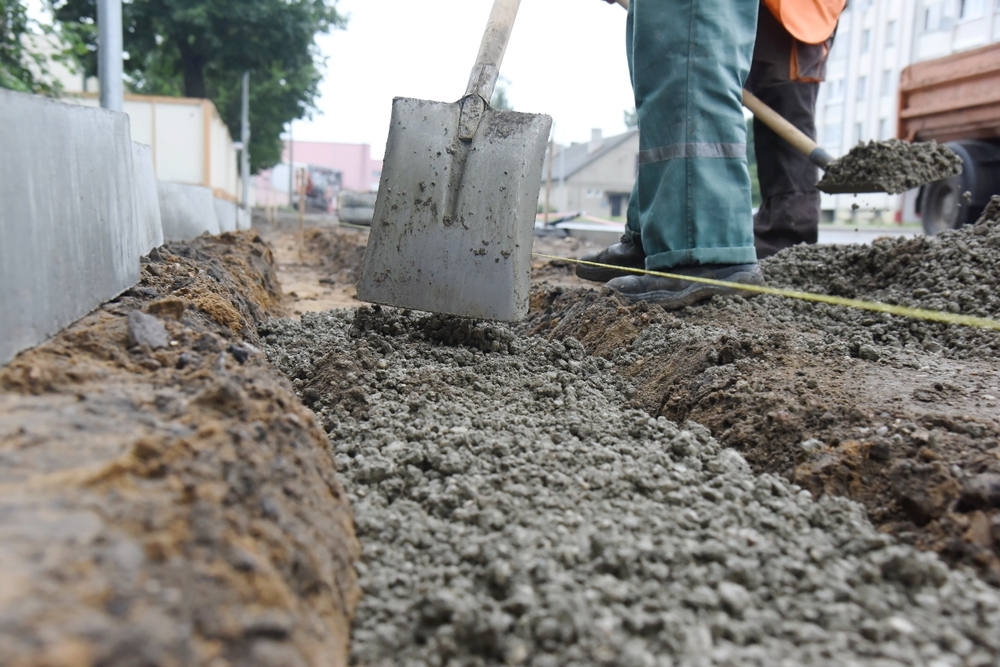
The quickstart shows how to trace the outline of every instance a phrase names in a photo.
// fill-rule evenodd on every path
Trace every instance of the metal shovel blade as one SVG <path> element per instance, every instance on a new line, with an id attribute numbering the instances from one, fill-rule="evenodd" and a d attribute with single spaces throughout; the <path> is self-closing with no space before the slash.
<path id="1" fill-rule="evenodd" d="M 358 286 L 358 299 L 368 302 L 475 318 L 511 321 L 522 318 L 527 313 L 533 229 L 541 181 L 542 164 L 552 122 L 549 116 L 487 109 L 471 141 L 459 140 L 461 105 L 397 97 L 393 103 L 391 125 L 372 225 Z"/>

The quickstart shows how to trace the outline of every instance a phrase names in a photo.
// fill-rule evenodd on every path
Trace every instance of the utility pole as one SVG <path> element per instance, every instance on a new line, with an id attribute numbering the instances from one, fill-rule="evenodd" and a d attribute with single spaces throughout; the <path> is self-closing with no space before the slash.
<path id="1" fill-rule="evenodd" d="M 102 108 L 120 112 L 123 110 L 124 83 L 123 78 L 123 37 L 122 4 L 121 0 L 97 0 L 98 46 L 98 72 L 100 87 L 100 103 Z"/>
<path id="2" fill-rule="evenodd" d="M 241 171 L 243 180 L 242 197 L 242 206 L 249 216 L 250 164 L 250 158 L 249 147 L 250 143 L 249 96 L 250 74 L 248 70 L 243 73 L 242 88 L 241 131 L 242 152 Z"/>

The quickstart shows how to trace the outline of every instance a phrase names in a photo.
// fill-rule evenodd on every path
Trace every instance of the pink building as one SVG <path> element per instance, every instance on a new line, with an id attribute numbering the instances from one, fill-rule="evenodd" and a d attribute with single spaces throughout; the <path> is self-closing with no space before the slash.
<path id="1" fill-rule="evenodd" d="M 323 142 L 294 141 L 291 155 L 295 167 L 299 168 L 311 165 L 325 167 L 342 173 L 341 189 L 362 192 L 377 191 L 382 167 L 382 160 L 372 160 L 370 145 Z M 282 163 L 270 170 L 262 171 L 256 178 L 254 202 L 258 205 L 266 205 L 273 204 L 284 205 L 288 203 L 289 159 L 289 147 L 287 141 L 282 156 Z"/>
<path id="2" fill-rule="evenodd" d="M 294 141 L 292 158 L 296 165 L 317 165 L 342 172 L 342 189 L 362 192 L 377 191 L 382 167 L 382 160 L 372 160 L 371 155 L 371 147 L 367 144 L 353 144 L 318 142 Z M 287 142 L 282 157 L 282 162 L 289 163 L 289 148 Z"/>

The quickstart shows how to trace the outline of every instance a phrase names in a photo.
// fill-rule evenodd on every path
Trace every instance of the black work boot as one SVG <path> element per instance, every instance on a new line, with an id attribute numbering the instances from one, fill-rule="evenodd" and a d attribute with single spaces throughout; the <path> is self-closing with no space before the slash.
<path id="1" fill-rule="evenodd" d="M 630 234 L 623 234 L 620 243 L 611 246 L 599 252 L 584 255 L 580 260 L 638 269 L 644 269 L 646 256 L 640 241 L 633 242 Z M 582 279 L 600 282 L 605 282 L 621 276 L 636 275 L 631 272 L 581 264 L 576 264 L 576 275 Z"/>
<path id="2" fill-rule="evenodd" d="M 645 301 L 658 304 L 667 309 L 677 309 L 717 295 L 736 294 L 750 294 L 736 287 L 720 286 L 682 280 L 683 279 L 658 277 L 649 275 L 628 275 L 610 280 L 606 285 L 632 301 Z M 712 279 L 745 285 L 763 285 L 763 274 L 757 264 L 722 265 L 718 264 L 701 265 L 674 267 L 660 272 Z"/>

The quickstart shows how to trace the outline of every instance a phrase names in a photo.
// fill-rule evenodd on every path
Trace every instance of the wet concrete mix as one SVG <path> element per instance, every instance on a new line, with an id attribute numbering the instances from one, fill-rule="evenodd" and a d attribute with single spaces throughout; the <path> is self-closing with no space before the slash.
<path id="1" fill-rule="evenodd" d="M 927 183 L 952 177 L 962 172 L 961 158 L 948 148 L 935 142 L 908 142 L 896 139 L 860 143 L 843 156 L 829 165 L 817 187 L 822 190 L 860 183 L 875 183 L 876 188 L 892 194 L 898 194 Z"/>
<path id="2" fill-rule="evenodd" d="M 989 665 L 1000 657 L 1000 593 L 989 585 L 996 507 L 989 476 L 999 472 L 995 392 L 1000 335 L 763 297 L 722 299 L 676 312 L 622 302 L 609 292 L 541 285 L 534 293 L 530 320 L 519 328 L 381 308 L 304 315 L 301 321 L 273 320 L 260 327 L 261 343 L 323 425 L 352 505 L 363 555 L 358 568 L 363 594 L 353 625 L 352 661 L 367 665 L 941 664 Z M 998 317 L 996 290 L 1000 221 L 988 221 L 935 239 L 885 240 L 868 247 L 792 249 L 764 265 L 772 284 L 814 288 Z M 868 486 L 885 492 L 877 497 L 864 494 Z"/>

